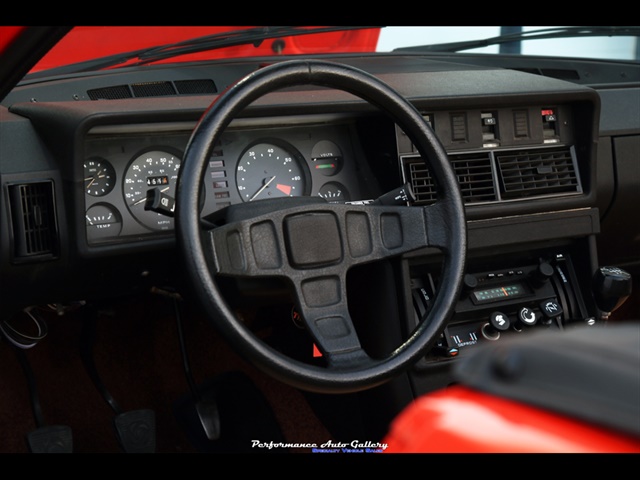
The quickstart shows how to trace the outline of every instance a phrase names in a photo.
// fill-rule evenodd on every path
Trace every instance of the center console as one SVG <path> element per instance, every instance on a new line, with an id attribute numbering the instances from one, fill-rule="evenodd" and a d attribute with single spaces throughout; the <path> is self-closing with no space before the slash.
<path id="1" fill-rule="evenodd" d="M 464 279 L 464 286 L 456 306 L 455 313 L 438 342 L 429 355 L 429 359 L 450 358 L 459 355 L 462 350 L 480 343 L 497 341 L 506 336 L 520 334 L 536 329 L 561 329 L 569 323 L 578 321 L 594 324 L 597 318 L 589 315 L 580 291 L 570 255 L 562 253 L 557 253 L 538 258 L 535 262 L 508 262 L 498 268 L 485 269 L 480 266 L 470 269 Z M 437 273 L 428 271 L 413 277 L 411 293 L 415 322 L 421 321 L 427 315 L 439 284 Z"/>

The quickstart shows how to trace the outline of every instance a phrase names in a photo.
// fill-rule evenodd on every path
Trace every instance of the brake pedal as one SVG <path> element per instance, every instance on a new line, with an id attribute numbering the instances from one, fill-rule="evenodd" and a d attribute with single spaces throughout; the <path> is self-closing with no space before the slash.
<path id="1" fill-rule="evenodd" d="M 154 453 L 156 446 L 156 433 L 155 414 L 153 410 L 145 409 L 125 412 L 118 414 L 114 419 L 114 423 L 120 444 L 126 453 Z"/>

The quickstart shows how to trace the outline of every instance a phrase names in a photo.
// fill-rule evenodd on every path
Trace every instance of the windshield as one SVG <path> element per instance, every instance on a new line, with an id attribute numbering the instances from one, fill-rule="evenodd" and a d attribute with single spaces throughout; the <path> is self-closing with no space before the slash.
<path id="1" fill-rule="evenodd" d="M 387 27 L 382 30 L 376 47 L 377 51 L 391 51 L 407 47 L 479 40 L 496 38 L 503 35 L 522 36 L 519 41 L 485 46 L 465 50 L 466 53 L 499 54 L 511 54 L 545 56 L 640 61 L 640 46 L 637 35 L 620 35 L 616 31 L 608 35 L 602 30 L 602 35 L 586 36 L 586 29 L 571 31 L 566 36 L 555 38 L 553 32 L 560 33 L 562 29 L 571 29 L 575 27 L 509 26 L 469 26 L 433 27 L 408 26 L 404 27 Z M 548 32 L 550 38 L 536 38 L 534 34 L 538 32 Z M 589 27 L 593 29 L 604 29 L 613 27 Z M 639 27 L 629 27 L 628 33 L 633 31 Z"/>
<path id="2" fill-rule="evenodd" d="M 111 56 L 107 62 L 90 63 L 68 72 L 94 70 L 140 64 L 273 55 L 326 54 L 365 52 L 432 52 L 527 55 L 638 61 L 640 56 L 637 33 L 639 27 L 603 27 L 459 26 L 317 27 L 239 27 L 235 26 L 195 27 L 101 27 L 76 27 L 32 69 L 31 73 Z M 451 42 L 469 42 L 464 48 L 450 47 Z M 175 44 L 187 49 L 178 56 Z M 122 56 L 126 51 L 136 54 Z M 308 33 L 315 30 L 322 33 Z"/>

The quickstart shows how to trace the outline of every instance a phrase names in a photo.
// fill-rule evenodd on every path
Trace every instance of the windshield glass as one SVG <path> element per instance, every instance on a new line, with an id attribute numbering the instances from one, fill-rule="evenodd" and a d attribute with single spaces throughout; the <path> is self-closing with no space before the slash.
<path id="1" fill-rule="evenodd" d="M 576 31 L 574 36 L 538 39 L 530 34 L 540 32 L 573 27 L 523 26 L 464 26 L 430 27 L 412 26 L 392 27 L 382 29 L 376 49 L 380 51 L 392 51 L 396 49 L 415 46 L 478 40 L 493 38 L 503 35 L 524 35 L 521 41 L 502 44 L 496 44 L 465 50 L 466 53 L 498 54 L 503 53 L 529 55 L 619 60 L 640 61 L 640 48 L 637 36 L 628 35 L 624 36 L 613 35 L 585 36 L 583 31 Z"/>
<path id="2" fill-rule="evenodd" d="M 410 47 L 432 46 L 427 51 L 463 52 L 467 53 L 533 55 L 636 61 L 640 59 L 640 50 L 636 33 L 639 27 L 607 27 L 457 26 L 319 27 L 239 27 L 235 26 L 195 27 L 107 27 L 76 27 L 32 69 L 31 73 L 126 52 L 136 52 L 134 56 L 113 58 L 106 62 L 86 66 L 85 71 L 139 64 L 274 55 L 327 54 L 365 52 L 391 52 Z M 484 40 L 487 44 L 477 44 L 474 48 L 450 49 L 439 49 L 444 44 L 456 42 L 474 42 Z M 191 51 L 186 54 L 176 55 L 171 50 L 177 42 L 186 42 Z M 169 49 L 163 49 L 160 56 L 146 49 L 169 44 Z M 511 35 L 511 41 L 505 43 L 501 40 L 503 35 Z M 311 29 L 322 29 L 322 33 L 306 34 Z M 539 32 L 545 34 L 548 38 L 533 38 Z M 626 28 L 625 33 L 616 29 Z"/>

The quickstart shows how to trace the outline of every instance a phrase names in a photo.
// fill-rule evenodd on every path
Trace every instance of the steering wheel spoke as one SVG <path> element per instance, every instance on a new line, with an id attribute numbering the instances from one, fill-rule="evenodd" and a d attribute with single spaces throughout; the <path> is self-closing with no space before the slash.
<path id="1" fill-rule="evenodd" d="M 359 365 L 372 361 L 361 347 L 359 338 L 348 311 L 346 290 L 344 275 L 337 274 L 333 275 L 310 276 L 294 282 L 298 308 L 302 320 L 325 359 L 329 368 L 353 368 L 355 363 Z"/>

